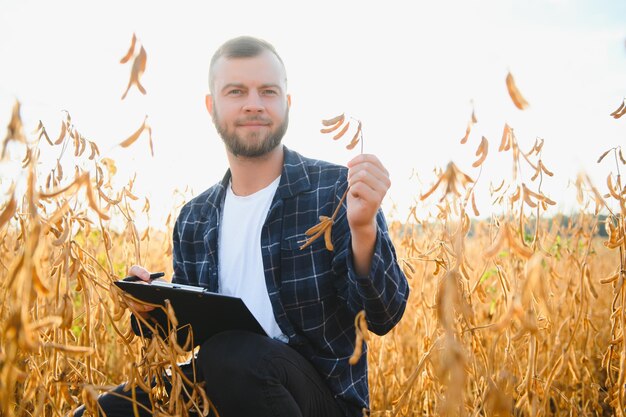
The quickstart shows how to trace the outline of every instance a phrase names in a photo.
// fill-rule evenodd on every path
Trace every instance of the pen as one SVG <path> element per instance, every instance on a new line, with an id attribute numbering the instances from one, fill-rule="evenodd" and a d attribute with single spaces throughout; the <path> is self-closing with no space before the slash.
<path id="1" fill-rule="evenodd" d="M 123 281 L 130 282 L 134 282 L 141 281 L 140 277 L 134 276 L 128 276 L 123 279 Z M 154 280 L 155 279 L 163 277 L 166 274 L 163 272 L 157 272 L 159 273 L 154 273 L 150 274 L 150 281 Z"/>

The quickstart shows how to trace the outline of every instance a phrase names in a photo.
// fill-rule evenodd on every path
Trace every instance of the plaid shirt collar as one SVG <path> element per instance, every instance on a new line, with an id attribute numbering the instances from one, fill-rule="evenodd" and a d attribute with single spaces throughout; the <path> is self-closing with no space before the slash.
<path id="1" fill-rule="evenodd" d="M 282 199 L 286 199 L 294 196 L 302 192 L 308 191 L 312 188 L 309 176 L 306 170 L 304 161 L 302 156 L 296 152 L 289 149 L 283 145 L 284 155 L 283 167 L 279 184 L 276 195 Z M 206 204 L 202 207 L 201 214 L 201 218 L 207 218 L 210 210 L 219 209 L 222 205 L 225 197 L 225 193 L 232 175 L 230 167 L 226 172 L 221 182 L 217 184 L 213 192 L 207 196 Z"/>

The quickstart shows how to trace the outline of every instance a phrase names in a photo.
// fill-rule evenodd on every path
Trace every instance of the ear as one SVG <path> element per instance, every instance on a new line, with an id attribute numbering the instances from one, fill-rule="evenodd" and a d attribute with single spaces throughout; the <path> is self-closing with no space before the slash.
<path id="1" fill-rule="evenodd" d="M 290 108 L 291 104 L 291 95 L 289 94 L 287 94 L 287 100 L 288 108 Z"/>
<path id="2" fill-rule="evenodd" d="M 207 94 L 205 97 L 205 104 L 208 112 L 212 117 L 213 113 L 213 100 L 211 94 Z"/>

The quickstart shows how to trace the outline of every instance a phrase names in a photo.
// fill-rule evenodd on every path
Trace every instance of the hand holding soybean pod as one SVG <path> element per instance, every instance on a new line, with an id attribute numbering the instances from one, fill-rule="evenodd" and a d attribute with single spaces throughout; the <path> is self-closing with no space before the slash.
<path id="1" fill-rule="evenodd" d="M 355 148 L 357 144 L 361 143 L 361 153 L 348 163 L 349 172 L 348 177 L 349 185 L 344 193 L 331 217 L 325 216 L 320 216 L 320 222 L 305 232 L 308 237 L 300 248 L 304 249 L 323 235 L 326 247 L 330 251 L 334 250 L 331 237 L 332 227 L 340 208 L 348 197 L 347 213 L 350 230 L 355 231 L 375 225 L 375 215 L 386 193 L 390 186 L 389 173 L 375 155 L 363 154 L 363 141 L 362 122 L 358 121 L 357 128 L 350 143 L 345 147 L 350 150 Z M 324 127 L 320 131 L 325 134 L 331 133 L 344 126 L 333 136 L 333 140 L 338 140 L 346 134 L 352 122 L 346 120 L 345 113 L 333 118 L 322 120 Z"/>
<path id="2" fill-rule="evenodd" d="M 363 233 L 373 237 L 372 246 L 375 241 L 376 231 L 376 214 L 386 193 L 390 186 L 389 173 L 375 155 L 363 154 L 363 142 L 362 123 L 358 120 L 358 126 L 350 143 L 345 147 L 351 151 L 360 141 L 361 145 L 361 153 L 348 163 L 348 185 L 331 217 L 320 215 L 320 222 L 305 232 L 308 237 L 300 249 L 305 249 L 323 234 L 326 248 L 329 252 L 335 250 L 332 241 L 332 226 L 347 196 L 348 199 L 346 211 L 351 233 L 356 234 Z M 368 329 L 364 310 L 360 310 L 355 319 L 356 338 L 354 351 L 349 361 L 352 366 L 357 363 L 362 354 L 363 341 L 368 341 Z M 327 134 L 333 132 L 343 125 L 342 129 L 333 136 L 334 141 L 340 139 L 348 130 L 350 126 L 350 121 L 344 124 L 346 115 L 342 114 L 333 118 L 321 121 L 325 128 L 321 128 L 321 133 Z M 360 268 L 360 272 L 364 274 L 368 273 L 369 265 Z M 364 239 L 353 239 L 353 248 L 360 243 Z M 355 254 L 359 252 L 355 250 Z"/>

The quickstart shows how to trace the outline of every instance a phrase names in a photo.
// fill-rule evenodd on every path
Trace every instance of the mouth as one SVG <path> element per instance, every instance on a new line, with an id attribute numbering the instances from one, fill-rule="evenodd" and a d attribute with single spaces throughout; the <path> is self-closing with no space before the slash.
<path id="1" fill-rule="evenodd" d="M 260 120 L 249 120 L 238 123 L 237 122 L 237 126 L 244 127 L 266 127 L 270 125 L 270 121 Z"/>

